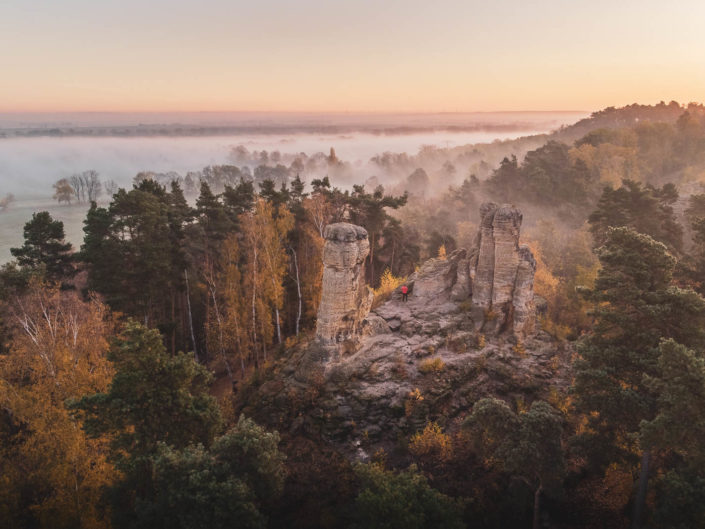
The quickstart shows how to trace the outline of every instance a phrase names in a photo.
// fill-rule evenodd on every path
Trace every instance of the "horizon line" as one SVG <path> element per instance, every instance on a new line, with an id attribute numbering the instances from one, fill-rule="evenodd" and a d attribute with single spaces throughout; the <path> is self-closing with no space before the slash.
<path id="1" fill-rule="evenodd" d="M 322 115 L 331 114 L 341 114 L 358 115 L 363 114 L 428 115 L 463 114 L 491 114 L 504 113 L 508 114 L 525 113 L 584 113 L 593 111 L 581 109 L 562 109 L 540 110 L 524 109 L 526 110 L 465 110 L 443 111 L 418 111 L 356 110 L 352 111 L 344 110 L 0 110 L 0 114 L 95 114 L 220 114 L 224 113 L 239 114 L 318 114 Z"/>

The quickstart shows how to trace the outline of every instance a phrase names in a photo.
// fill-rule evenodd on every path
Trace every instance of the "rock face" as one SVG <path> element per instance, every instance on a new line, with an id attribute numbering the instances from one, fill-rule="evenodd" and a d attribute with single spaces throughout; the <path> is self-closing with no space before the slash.
<path id="1" fill-rule="evenodd" d="M 518 248 L 513 278 L 514 295 L 509 298 L 507 311 L 514 315 L 506 333 L 487 331 L 493 320 L 479 329 L 470 295 L 470 272 L 477 273 L 471 265 L 479 255 L 479 251 L 456 250 L 443 259 L 438 258 L 427 261 L 406 281 L 411 293 L 405 303 L 398 288 L 386 302 L 371 310 L 358 324 L 362 311 L 340 309 L 337 321 L 319 321 L 319 341 L 302 346 L 284 361 L 278 376 L 271 377 L 249 401 L 250 407 L 242 410 L 264 424 L 293 436 L 302 435 L 325 440 L 352 460 L 366 460 L 380 449 L 392 455 L 401 439 L 423 430 L 429 422 L 439 422 L 447 433 L 456 431 L 477 400 L 489 395 L 510 401 L 532 402 L 535 398 L 548 399 L 552 391 L 565 389 L 570 383 L 569 359 L 571 351 L 560 347 L 543 331 L 527 333 L 518 343 L 515 334 L 527 330 L 511 323 L 531 321 L 527 315 L 532 306 L 533 262 L 527 249 Z M 347 274 L 347 283 L 363 284 L 361 278 L 346 267 L 334 269 L 326 259 L 326 274 Z M 355 245 L 356 238 L 346 234 L 342 242 L 334 238 L 326 241 L 327 255 L 333 245 Z M 351 352 L 339 341 L 343 336 L 354 337 L 354 346 Z M 362 253 L 351 250 L 351 262 L 362 263 Z M 334 294 L 329 288 L 334 282 L 324 279 L 324 296 Z M 487 307 L 493 308 L 493 272 Z M 321 328 L 326 331 L 327 343 L 320 335 Z M 485 246 L 494 249 L 494 243 Z"/>
<path id="2" fill-rule="evenodd" d="M 317 339 L 325 344 L 336 344 L 353 339 L 359 335 L 361 323 L 369 311 L 374 296 L 365 283 L 364 262 L 369 252 L 368 234 L 364 228 L 348 223 L 335 223 L 327 226 L 324 231 L 325 243 L 323 253 L 323 264 L 322 295 L 318 313 L 316 332 Z"/>
<path id="3" fill-rule="evenodd" d="M 419 270 L 412 276 L 413 286 L 412 297 L 432 299 L 439 296 L 455 286 L 458 276 L 459 265 L 464 260 L 467 250 L 461 249 L 454 252 L 445 259 L 430 259 L 420 266 Z"/>
<path id="4" fill-rule="evenodd" d="M 521 245 L 519 249 L 519 266 L 518 266 L 513 297 L 513 325 L 515 334 L 522 336 L 529 335 L 535 331 L 536 319 L 536 312 L 533 287 L 536 268 L 536 261 L 530 249 L 525 245 Z"/>
<path id="5" fill-rule="evenodd" d="M 452 251 L 445 259 L 430 259 L 406 280 L 410 291 L 406 302 L 397 288 L 386 301 L 370 311 L 372 297 L 364 282 L 364 261 L 369 249 L 366 231 L 352 224 L 333 224 L 325 230 L 323 290 L 315 341 L 301 345 L 277 367 L 278 373 L 267 380 L 256 393 L 251 393 L 242 410 L 263 424 L 298 435 L 325 440 L 352 459 L 365 460 L 381 448 L 392 455 L 401 438 L 422 430 L 429 422 L 438 422 L 448 433 L 458 429 L 478 399 L 491 395 L 513 402 L 546 399 L 557 389 L 563 391 L 570 383 L 570 349 L 556 343 L 546 332 L 533 328 L 535 319 L 533 281 L 536 263 L 529 249 L 518 244 L 522 215 L 516 208 L 488 203 L 482 206 L 482 221 L 473 249 Z"/>
<path id="6" fill-rule="evenodd" d="M 471 254 L 469 275 L 472 279 L 472 300 L 474 308 L 473 315 L 477 328 L 496 333 L 511 331 L 518 336 L 525 336 L 534 331 L 535 311 L 533 300 L 533 280 L 536 267 L 536 262 L 529 248 L 524 245 L 519 246 L 519 237 L 522 220 L 522 213 L 512 206 L 507 205 L 499 206 L 493 203 L 484 203 L 481 207 L 481 221 L 475 245 Z"/>
<path id="7" fill-rule="evenodd" d="M 475 330 L 490 335 L 509 334 L 521 339 L 534 332 L 536 313 L 534 301 L 533 286 L 536 263 L 529 247 L 518 244 L 523 215 L 516 207 L 488 202 L 480 207 L 481 221 L 473 248 L 468 252 L 463 249 L 457 250 L 444 259 L 429 259 L 409 278 L 410 298 L 427 307 L 471 300 L 471 317 Z M 383 332 L 407 332 L 411 323 L 385 317 L 378 312 L 369 314 L 373 296 L 364 281 L 364 262 L 370 250 L 366 229 L 345 222 L 326 226 L 323 259 L 324 268 L 321 303 L 318 310 L 317 337 L 320 342 L 331 345 L 356 340 L 362 335 L 379 334 Z M 397 292 L 393 297 L 398 304 L 400 296 Z M 380 316 L 386 321 L 387 325 L 380 323 Z"/>

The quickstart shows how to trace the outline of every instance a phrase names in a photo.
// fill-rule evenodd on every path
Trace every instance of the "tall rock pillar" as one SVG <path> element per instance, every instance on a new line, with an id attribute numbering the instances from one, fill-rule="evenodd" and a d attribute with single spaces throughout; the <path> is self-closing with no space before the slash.
<path id="1" fill-rule="evenodd" d="M 492 303 L 492 292 L 494 279 L 495 258 L 493 228 L 494 215 L 498 206 L 493 203 L 483 203 L 480 209 L 481 220 L 478 235 L 475 241 L 476 247 L 474 251 L 477 260 L 474 272 L 470 274 L 473 276 L 472 300 L 474 304 L 478 307 L 489 310 Z"/>
<path id="2" fill-rule="evenodd" d="M 321 342 L 328 344 L 335 344 L 354 339 L 359 333 L 360 322 L 368 315 L 374 295 L 365 283 L 364 261 L 369 253 L 369 244 L 367 231 L 362 227 L 347 223 L 337 223 L 326 226 L 324 236 L 322 294 L 317 316 L 316 335 Z"/>
<path id="3" fill-rule="evenodd" d="M 519 245 L 520 230 L 523 218 L 522 213 L 515 207 L 508 205 L 499 206 L 491 202 L 482 204 L 480 211 L 481 217 L 480 226 L 473 251 L 474 260 L 471 264 L 473 315 L 478 327 L 485 331 L 494 333 L 510 331 L 520 337 L 531 333 L 534 329 L 535 312 L 533 298 L 533 284 L 536 262 L 529 248 L 524 245 Z"/>
<path id="4" fill-rule="evenodd" d="M 531 334 L 535 331 L 536 322 L 536 318 L 533 287 L 534 283 L 534 277 L 536 270 L 536 261 L 529 247 L 522 244 L 519 248 L 519 265 L 517 271 L 513 298 L 512 302 L 513 306 L 513 328 L 515 333 L 519 336 L 525 336 Z"/>

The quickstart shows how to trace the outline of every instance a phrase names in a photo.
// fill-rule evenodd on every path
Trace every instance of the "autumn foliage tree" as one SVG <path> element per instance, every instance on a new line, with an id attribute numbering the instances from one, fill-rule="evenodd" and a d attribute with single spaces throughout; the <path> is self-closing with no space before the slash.
<path id="1" fill-rule="evenodd" d="M 293 220 L 291 213 L 284 209 L 275 217 L 273 205 L 260 198 L 256 203 L 254 211 L 242 219 L 242 226 L 247 256 L 245 271 L 245 286 L 250 309 L 249 328 L 256 364 L 261 350 L 263 359 L 267 360 L 267 349 L 273 343 L 275 330 L 278 343 L 281 343 L 281 323 L 280 312 L 283 306 L 284 295 L 283 282 L 288 263 L 288 255 L 285 247 L 286 237 L 292 226 Z"/>
<path id="2" fill-rule="evenodd" d="M 114 326 L 109 310 L 95 298 L 84 301 L 73 291 L 63 291 L 55 286 L 33 281 L 25 295 L 15 299 L 10 308 L 12 335 L 9 354 L 0 356 L 0 481 L 0 512 L 8 527 L 87 528 L 109 527 L 100 509 L 102 489 L 116 477 L 112 466 L 106 459 L 106 440 L 100 437 L 88 438 L 81 428 L 81 423 L 66 410 L 64 401 L 106 389 L 114 371 L 105 357 Z"/>

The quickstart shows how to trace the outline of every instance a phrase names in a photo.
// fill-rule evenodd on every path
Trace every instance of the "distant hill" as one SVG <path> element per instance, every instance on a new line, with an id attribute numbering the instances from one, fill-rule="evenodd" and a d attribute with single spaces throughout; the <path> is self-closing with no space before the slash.
<path id="1" fill-rule="evenodd" d="M 630 127 L 643 121 L 674 123 L 686 110 L 692 114 L 705 115 L 705 106 L 698 103 L 690 103 L 684 106 L 673 100 L 667 104 L 663 101 L 655 105 L 641 105 L 636 103 L 619 108 L 611 107 L 592 113 L 590 117 L 582 119 L 571 125 L 562 127 L 552 134 L 553 138 L 570 144 L 593 130 L 605 128 L 609 129 Z"/>

